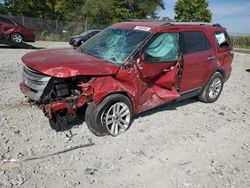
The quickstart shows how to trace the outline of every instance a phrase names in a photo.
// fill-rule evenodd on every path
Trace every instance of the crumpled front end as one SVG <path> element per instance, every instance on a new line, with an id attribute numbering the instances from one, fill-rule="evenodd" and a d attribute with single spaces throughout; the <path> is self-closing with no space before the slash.
<path id="1" fill-rule="evenodd" d="M 30 100 L 36 102 L 42 109 L 44 113 L 47 117 L 51 119 L 55 113 L 59 112 L 64 111 L 66 115 L 72 117 L 76 115 L 77 109 L 85 105 L 92 93 L 91 84 L 87 83 L 91 78 L 83 76 L 68 78 L 57 78 L 48 76 L 40 73 L 31 69 L 24 65 L 22 72 L 22 81 L 20 84 L 20 88 L 23 94 Z"/>

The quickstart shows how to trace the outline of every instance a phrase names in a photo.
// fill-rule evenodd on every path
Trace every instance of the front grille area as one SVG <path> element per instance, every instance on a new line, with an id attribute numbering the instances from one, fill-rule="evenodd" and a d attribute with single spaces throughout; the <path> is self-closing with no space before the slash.
<path id="1" fill-rule="evenodd" d="M 22 77 L 22 83 L 30 89 L 31 90 L 27 93 L 26 94 L 27 97 L 35 101 L 39 101 L 41 96 L 42 96 L 44 90 L 51 78 L 51 77 L 40 73 L 29 68 L 27 66 L 23 66 Z"/>

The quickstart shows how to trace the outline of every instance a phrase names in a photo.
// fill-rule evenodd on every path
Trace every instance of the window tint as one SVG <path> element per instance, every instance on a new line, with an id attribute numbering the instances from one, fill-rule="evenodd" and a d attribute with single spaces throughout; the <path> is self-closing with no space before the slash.
<path id="1" fill-rule="evenodd" d="M 205 51 L 209 49 L 210 49 L 210 45 L 207 38 L 206 37 L 203 32 L 183 32 L 181 36 L 182 36 L 181 40 L 182 52 L 185 54 L 192 53 L 196 52 Z"/>
<path id="2" fill-rule="evenodd" d="M 230 40 L 228 34 L 224 32 L 216 32 L 215 35 L 215 37 L 219 46 L 219 47 L 223 48 L 223 47 L 227 48 L 230 47 Z"/>
<path id="3" fill-rule="evenodd" d="M 4 24 L 13 25 L 13 23 L 8 19 L 1 17 L 0 18 L 0 23 Z"/>
<path id="4" fill-rule="evenodd" d="M 179 46 L 178 38 L 179 38 L 177 33 L 166 33 L 159 35 L 147 48 L 144 52 L 145 56 L 145 62 L 153 62 L 168 61 L 177 60 L 178 56 Z"/>

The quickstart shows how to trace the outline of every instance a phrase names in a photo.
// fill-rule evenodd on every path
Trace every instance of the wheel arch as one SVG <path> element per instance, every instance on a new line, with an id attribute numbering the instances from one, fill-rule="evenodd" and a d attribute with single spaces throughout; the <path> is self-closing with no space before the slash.
<path id="1" fill-rule="evenodd" d="M 105 78 L 100 78 L 96 80 L 93 86 L 93 92 L 92 99 L 95 104 L 99 104 L 100 103 L 107 97 L 114 94 L 121 94 L 125 96 L 130 100 L 133 110 L 132 110 L 134 115 L 135 105 L 135 96 L 133 93 L 133 91 L 126 90 L 126 86 L 124 85 L 120 82 L 111 77 L 103 77 Z M 104 83 L 110 83 L 108 84 L 102 84 Z"/>
<path id="2" fill-rule="evenodd" d="M 223 69 L 222 68 L 218 68 L 216 69 L 215 69 L 214 73 L 211 75 L 209 79 L 217 72 L 221 73 L 224 79 L 225 77 L 225 73 Z"/>
<path id="3" fill-rule="evenodd" d="M 123 95 L 128 98 L 132 106 L 132 110 L 134 114 L 134 109 L 135 109 L 132 96 L 127 92 L 125 91 L 115 91 L 110 93 L 109 93 L 105 96 L 104 96 L 98 100 L 92 100 L 96 103 L 94 104 L 98 104 L 100 103 L 106 98 L 109 96 L 117 94 L 119 94 Z"/>
<path id="4" fill-rule="evenodd" d="M 223 69 L 221 68 L 216 68 L 213 72 L 208 78 L 204 84 L 203 87 L 202 85 L 200 92 L 201 90 L 201 94 L 203 92 L 206 86 L 215 73 L 217 72 L 221 74 L 224 79 L 225 77 L 225 73 Z"/>

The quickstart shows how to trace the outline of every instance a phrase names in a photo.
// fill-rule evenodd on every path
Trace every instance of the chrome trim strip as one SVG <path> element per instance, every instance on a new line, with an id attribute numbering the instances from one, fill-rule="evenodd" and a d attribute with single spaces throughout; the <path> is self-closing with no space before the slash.
<path id="1" fill-rule="evenodd" d="M 22 80 L 23 84 L 29 88 L 31 88 L 30 89 L 29 93 L 26 94 L 28 98 L 33 99 L 31 100 L 39 101 L 41 96 L 42 96 L 44 90 L 51 78 L 51 77 L 40 73 L 27 67 L 28 66 L 23 66 L 22 75 Z"/>

